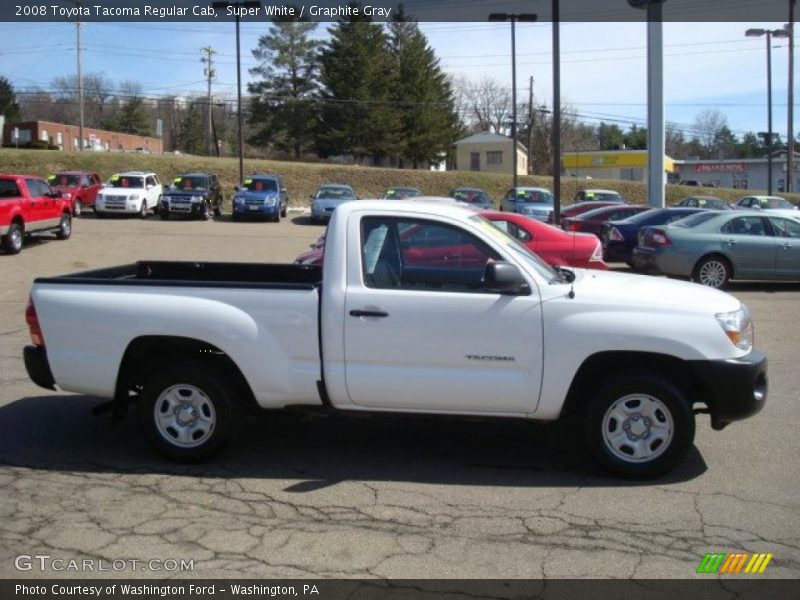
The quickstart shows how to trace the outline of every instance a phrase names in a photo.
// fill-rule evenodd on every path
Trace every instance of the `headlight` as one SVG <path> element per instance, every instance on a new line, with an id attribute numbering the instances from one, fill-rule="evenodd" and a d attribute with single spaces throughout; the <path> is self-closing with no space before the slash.
<path id="1" fill-rule="evenodd" d="M 127 201 L 130 202 L 134 202 L 138 200 L 138 194 L 130 194 L 129 196 L 128 194 Z"/>
<path id="2" fill-rule="evenodd" d="M 189 200 L 193 203 L 202 202 L 204 199 L 204 197 L 202 196 L 192 196 Z"/>
<path id="3" fill-rule="evenodd" d="M 743 303 L 738 310 L 726 313 L 719 313 L 715 315 L 718 322 L 732 343 L 737 347 L 748 352 L 753 347 L 754 335 L 754 330 L 749 311 Z"/>
<path id="4" fill-rule="evenodd" d="M 234 206 L 235 205 L 239 205 L 243 203 L 244 202 L 244 198 L 240 196 L 235 196 L 233 199 Z"/>
<path id="5" fill-rule="evenodd" d="M 274 197 L 269 197 L 265 199 L 265 205 L 268 206 L 275 206 L 277 199 L 273 196 Z"/>

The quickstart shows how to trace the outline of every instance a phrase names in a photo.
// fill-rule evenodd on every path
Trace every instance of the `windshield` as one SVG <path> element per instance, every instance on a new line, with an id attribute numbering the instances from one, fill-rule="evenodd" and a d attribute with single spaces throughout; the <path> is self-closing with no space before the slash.
<path id="1" fill-rule="evenodd" d="M 206 189 L 208 184 L 206 178 L 201 176 L 179 176 L 181 177 L 176 177 L 171 185 L 172 188 L 180 190 L 180 189 L 189 190 Z"/>
<path id="2" fill-rule="evenodd" d="M 795 207 L 793 204 L 785 199 L 777 197 L 769 197 L 767 198 L 758 198 L 757 204 L 763 209 L 794 209 Z"/>
<path id="3" fill-rule="evenodd" d="M 79 186 L 80 180 L 80 176 L 71 174 L 59 174 L 55 175 L 50 175 L 47 179 L 48 184 L 52 186 L 73 188 Z"/>
<path id="4" fill-rule="evenodd" d="M 710 211 L 705 211 L 691 215 L 674 222 L 674 225 L 682 227 L 691 228 L 706 222 L 715 217 L 719 216 L 719 213 Z"/>
<path id="5" fill-rule="evenodd" d="M 528 266 L 546 280 L 550 281 L 556 276 L 556 272 L 546 263 L 534 253 L 505 232 L 494 223 L 479 215 L 469 217 L 469 220 L 476 224 L 488 235 L 506 249 L 510 250 Z"/>
<path id="6" fill-rule="evenodd" d="M 618 202 L 622 200 L 621 196 L 617 193 L 613 192 L 586 192 L 585 196 L 587 201 L 607 201 Z"/>
<path id="7" fill-rule="evenodd" d="M 277 192 L 278 188 L 276 180 L 271 178 L 249 178 L 244 180 L 242 188 L 248 191 L 263 192 Z"/>
<path id="8" fill-rule="evenodd" d="M 553 196 L 549 191 L 535 190 L 526 190 L 522 189 L 515 192 L 515 197 L 516 201 L 521 202 L 543 203 L 552 204 L 555 202 Z"/>
<path id="9" fill-rule="evenodd" d="M 469 203 L 480 202 L 488 202 L 489 200 L 485 192 L 478 190 L 465 190 L 457 189 L 450 195 L 455 199 L 460 201 Z"/>
<path id="10" fill-rule="evenodd" d="M 113 175 L 107 184 L 111 187 L 120 188 L 144 188 L 144 177 L 129 176 Z"/>
<path id="11" fill-rule="evenodd" d="M 349 188 L 333 187 L 321 187 L 314 198 L 321 199 L 353 200 L 355 198 L 353 191 Z"/>
<path id="12" fill-rule="evenodd" d="M 415 197 L 419 196 L 421 193 L 418 189 L 412 188 L 391 188 L 386 191 L 385 198 L 388 199 L 401 199 Z"/>

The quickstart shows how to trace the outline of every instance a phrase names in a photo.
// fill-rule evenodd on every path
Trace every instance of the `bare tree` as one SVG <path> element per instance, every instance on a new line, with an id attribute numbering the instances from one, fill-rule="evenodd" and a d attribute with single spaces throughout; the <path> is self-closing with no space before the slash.
<path id="1" fill-rule="evenodd" d="M 512 95 L 510 89 L 490 77 L 485 77 L 477 82 L 460 82 L 460 89 L 456 91 L 457 100 L 460 96 L 464 112 L 464 116 L 467 127 L 475 131 L 489 131 L 497 133 L 503 132 L 507 128 L 512 112 Z"/>
<path id="2" fill-rule="evenodd" d="M 715 141 L 721 133 L 728 128 L 727 118 L 721 111 L 714 109 L 706 109 L 697 114 L 694 121 L 694 130 L 697 137 L 710 154 L 713 154 L 716 145 Z"/>
<path id="3" fill-rule="evenodd" d="M 104 73 L 90 73 L 83 76 L 84 100 L 84 119 L 87 127 L 100 127 L 107 115 L 109 103 L 113 95 L 114 87 L 113 83 Z M 76 122 L 78 111 L 78 99 L 79 93 L 77 75 L 55 77 L 51 83 L 55 102 L 59 105 L 61 112 L 60 120 L 67 122 Z"/>

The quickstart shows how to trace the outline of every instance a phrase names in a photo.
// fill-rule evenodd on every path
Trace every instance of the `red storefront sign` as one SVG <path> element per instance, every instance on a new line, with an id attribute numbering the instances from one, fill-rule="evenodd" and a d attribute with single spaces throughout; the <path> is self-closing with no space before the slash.
<path id="1" fill-rule="evenodd" d="M 739 172 L 747 172 L 747 163 L 708 163 L 706 164 L 698 164 L 694 165 L 694 172 L 699 173 Z"/>

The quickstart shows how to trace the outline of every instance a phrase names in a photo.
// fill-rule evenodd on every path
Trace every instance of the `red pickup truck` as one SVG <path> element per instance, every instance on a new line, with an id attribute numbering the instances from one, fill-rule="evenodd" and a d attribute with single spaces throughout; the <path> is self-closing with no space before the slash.
<path id="1" fill-rule="evenodd" d="M 53 191 L 43 179 L 30 176 L 0 174 L 0 246 L 11 255 L 21 252 L 25 235 L 36 232 L 54 231 L 58 239 L 65 240 L 71 236 L 71 209 L 69 199 L 64 197 L 61 192 Z"/>
<path id="2" fill-rule="evenodd" d="M 97 173 L 85 171 L 62 171 L 49 176 L 47 180 L 52 190 L 61 192 L 70 204 L 72 215 L 76 217 L 80 217 L 84 208 L 93 207 L 98 193 L 102 186 L 102 181 Z"/>

